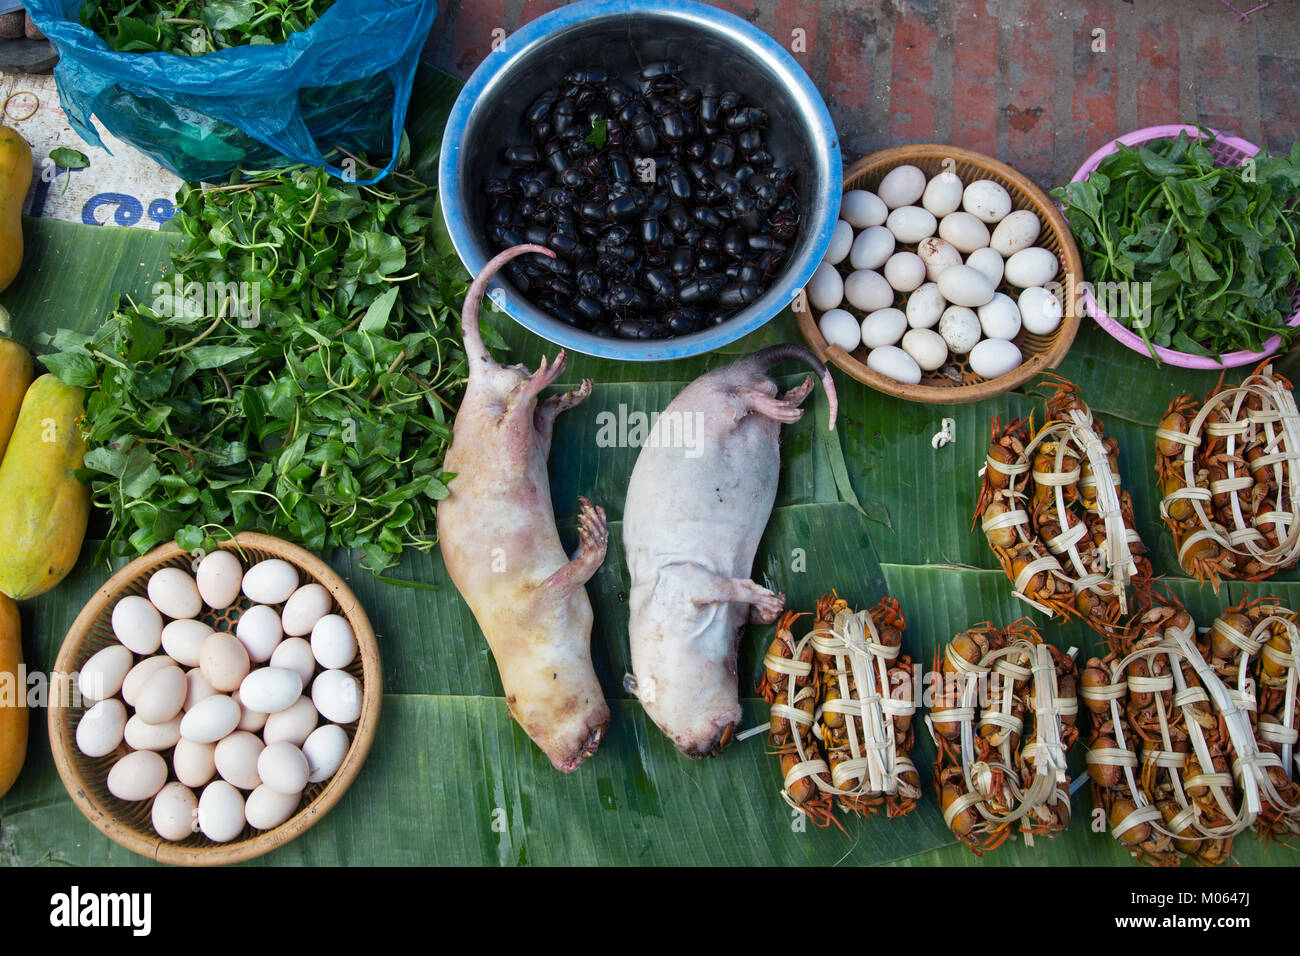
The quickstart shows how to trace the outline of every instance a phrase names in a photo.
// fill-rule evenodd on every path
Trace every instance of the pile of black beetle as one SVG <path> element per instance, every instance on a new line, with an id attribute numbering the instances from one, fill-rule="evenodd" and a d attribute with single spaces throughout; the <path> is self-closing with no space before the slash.
<path id="1" fill-rule="evenodd" d="M 508 178 L 487 179 L 489 238 L 501 250 L 524 242 L 543 244 L 558 254 L 555 260 L 536 254 L 519 257 L 505 268 L 513 284 L 536 305 L 562 321 L 599 335 L 648 340 L 682 335 L 722 323 L 762 295 L 780 269 L 801 220 L 793 167 L 775 165 L 765 145 L 766 110 L 746 105 L 739 93 L 686 84 L 676 63 L 652 63 L 641 68 L 635 88 L 600 68 L 577 69 L 536 99 L 525 114 L 532 144 L 507 146 L 501 157 L 513 169 Z"/>

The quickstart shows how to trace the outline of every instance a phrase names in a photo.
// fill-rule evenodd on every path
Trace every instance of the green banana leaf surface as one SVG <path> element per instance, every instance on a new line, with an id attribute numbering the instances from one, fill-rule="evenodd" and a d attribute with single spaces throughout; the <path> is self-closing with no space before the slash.
<path id="1" fill-rule="evenodd" d="M 655 412 L 696 375 L 765 345 L 800 339 L 788 310 L 755 334 L 715 354 L 676 362 L 636 365 L 572 355 L 559 389 L 590 376 L 597 382 L 589 401 L 559 418 L 550 462 L 553 497 L 565 546 L 576 546 L 574 511 L 579 493 L 606 507 L 612 523 L 608 560 L 587 587 L 597 615 L 591 650 L 614 716 L 600 751 L 574 774 L 559 774 L 508 716 L 493 661 L 473 617 L 450 583 L 440 556 L 411 554 L 379 581 L 346 551 L 328 556 L 364 605 L 380 638 L 385 696 L 377 738 L 362 773 L 337 807 L 299 839 L 246 865 L 486 864 L 825 865 L 1135 865 L 1108 833 L 1094 831 L 1088 787 L 1075 794 L 1071 830 L 1056 839 L 1013 840 L 980 860 L 956 842 L 942 821 L 929 778 L 935 750 L 921 725 L 915 754 L 926 791 L 918 808 L 904 819 L 841 817 L 844 831 L 807 826 L 782 800 L 779 768 L 760 734 L 734 744 L 715 760 L 691 761 L 678 754 L 621 686 L 629 661 L 621 522 L 626 486 L 638 449 L 601 440 L 601 426 L 637 412 Z M 831 587 L 858 609 L 892 594 L 908 617 L 903 651 L 926 665 L 954 633 L 984 620 L 1004 625 L 1027 614 L 1055 644 L 1086 656 L 1101 649 L 1097 638 L 1081 624 L 1049 621 L 1019 601 L 971 519 L 992 417 L 1019 417 L 1040 409 L 1045 383 L 970 406 L 923 406 L 886 397 L 835 371 L 841 414 L 833 432 L 821 386 L 804 420 L 784 430 L 779 496 L 754 566 L 754 579 L 787 595 L 787 607 L 806 611 Z M 1154 429 L 1175 394 L 1204 394 L 1220 376 L 1161 366 L 1120 346 L 1087 319 L 1060 373 L 1080 385 L 1085 398 L 1120 443 L 1122 480 L 1135 499 L 1139 528 L 1160 574 L 1203 626 L 1246 590 L 1230 583 L 1216 594 L 1183 576 L 1160 518 L 1154 474 Z M 15 318 L 15 336 L 29 346 L 58 327 L 94 328 L 122 294 L 144 296 L 165 271 L 167 234 L 28 220 L 23 276 L 0 299 Z M 0 862 L 16 865 L 75 864 L 153 865 L 102 836 L 75 808 L 53 766 L 43 712 L 36 711 L 25 771 L 0 806 Z M 49 671 L 75 614 L 113 569 L 91 564 L 98 542 L 88 539 L 79 565 L 58 588 L 21 606 L 27 667 Z M 444 120 L 460 85 L 442 73 L 420 73 L 408 125 L 422 172 L 433 173 Z M 764 724 L 768 710 L 753 689 L 773 627 L 752 627 L 743 639 L 740 666 L 746 727 Z M 486 309 L 516 361 L 533 365 L 557 349 Z M 1284 865 L 1300 861 L 1292 851 L 1243 835 L 1232 854 L 1242 864 Z M 1300 606 L 1300 576 L 1289 571 L 1251 590 Z M 954 440 L 938 448 L 931 444 L 945 417 L 954 419 Z M 780 381 L 788 387 L 806 374 L 785 366 Z M 1072 755 L 1072 773 L 1082 774 L 1082 747 Z"/>

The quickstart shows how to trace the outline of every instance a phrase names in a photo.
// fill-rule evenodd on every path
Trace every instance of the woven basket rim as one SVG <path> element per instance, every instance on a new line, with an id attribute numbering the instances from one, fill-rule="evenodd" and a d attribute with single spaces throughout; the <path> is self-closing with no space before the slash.
<path id="1" fill-rule="evenodd" d="M 194 866 L 224 865 L 252 859 L 286 844 L 314 825 L 339 802 L 359 773 L 375 737 L 382 698 L 382 672 L 377 639 L 365 611 L 345 581 L 328 564 L 304 548 L 278 538 L 254 532 L 242 532 L 217 547 L 238 553 L 245 548 L 265 551 L 290 562 L 328 590 L 354 630 L 362 672 L 362 710 L 355 734 L 340 766 L 316 796 L 281 825 L 244 840 L 207 847 L 188 847 L 167 841 L 147 827 L 139 828 L 121 820 L 117 809 L 97 796 L 76 764 L 77 752 L 74 735 L 65 729 L 69 703 L 51 692 L 47 717 L 51 750 L 57 771 L 74 804 L 93 825 L 113 841 L 139 855 L 163 863 Z M 171 541 L 132 561 L 99 587 L 75 619 L 61 645 L 52 673 L 72 674 L 76 658 L 89 636 L 91 625 L 107 607 L 118 600 L 126 587 L 165 563 L 187 552 Z"/>
<path id="2" fill-rule="evenodd" d="M 795 313 L 802 336 L 815 353 L 856 380 L 891 396 L 927 404 L 963 404 L 982 400 L 1005 393 L 1045 371 L 1058 367 L 1070 348 L 1080 325 L 1080 316 L 1073 306 L 1073 296 L 1067 296 L 1062 323 L 1051 337 L 1049 349 L 1026 357 L 1021 365 L 1002 376 L 964 385 L 942 386 L 903 383 L 880 374 L 838 346 L 827 343 L 819 330 L 810 305 L 796 301 Z M 986 154 L 948 144 L 924 143 L 886 148 L 859 159 L 844 174 L 844 191 L 859 188 L 855 181 L 883 167 L 904 162 L 949 157 L 972 166 L 985 174 L 1004 178 L 1025 196 L 1028 208 L 1039 216 L 1044 234 L 1052 230 L 1060 243 L 1063 267 L 1056 280 L 1065 285 L 1083 280 L 1082 260 L 1065 217 L 1038 186 L 1014 168 Z"/>
<path id="3" fill-rule="evenodd" d="M 1274 335 L 1264 342 L 1263 350 L 1259 352 L 1240 350 L 1222 354 L 1217 362 L 1213 357 L 1196 355 L 1157 345 L 1152 346 L 1159 360 L 1178 367 L 1202 370 L 1219 370 L 1250 365 L 1268 358 L 1277 353 L 1281 344 L 1281 335 Z M 1103 160 L 1118 151 L 1118 144 L 1132 147 L 1164 139 L 1174 139 L 1181 131 L 1200 141 L 1202 129 L 1194 125 L 1175 124 L 1144 127 L 1109 140 L 1090 155 L 1073 175 L 1071 182 L 1085 181 L 1098 168 Z M 1150 357 L 1146 342 L 1108 314 L 1098 303 L 1089 286 L 1085 291 L 1084 302 L 1085 311 L 1110 335 L 1127 348 L 1146 357 Z M 1217 141 L 1245 158 L 1258 154 L 1261 147 L 1248 140 L 1206 127 Z M 1300 326 L 1300 283 L 1293 290 L 1292 303 L 1296 310 L 1286 321 L 1289 326 Z"/>

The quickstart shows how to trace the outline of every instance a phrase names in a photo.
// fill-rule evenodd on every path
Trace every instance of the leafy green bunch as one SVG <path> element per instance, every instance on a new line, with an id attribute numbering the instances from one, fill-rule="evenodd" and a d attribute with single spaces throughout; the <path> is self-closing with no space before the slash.
<path id="1" fill-rule="evenodd" d="M 1052 194 L 1063 206 L 1084 257 L 1089 282 L 1149 283 L 1149 313 L 1138 322 L 1134 313 L 1111 316 L 1139 333 L 1146 343 L 1212 357 L 1234 350 L 1258 351 L 1269 336 L 1281 334 L 1284 348 L 1296 334 L 1285 322 L 1292 313 L 1292 295 L 1300 278 L 1297 238 L 1300 231 L 1300 142 L 1292 146 L 1289 156 L 1257 156 L 1239 166 L 1216 166 L 1210 150 L 1214 139 L 1208 132 L 1199 141 L 1182 134 L 1135 148 L 1120 145 L 1086 180 L 1055 189 Z"/>
<path id="2" fill-rule="evenodd" d="M 363 550 L 362 563 L 376 572 L 395 563 L 403 548 L 430 549 L 436 541 L 435 506 L 448 493 L 442 464 L 467 371 L 456 315 L 469 279 L 455 255 L 440 252 L 435 190 L 398 171 L 378 186 L 361 187 L 334 180 L 321 169 L 300 167 L 242 177 L 216 189 L 183 188 L 175 222 L 184 236 L 173 254 L 174 276 L 155 286 L 153 302 L 127 304 L 94 334 L 59 331 L 43 361 L 62 381 L 88 387 L 85 472 L 97 505 L 107 511 L 111 524 L 100 556 L 141 553 L 173 538 L 186 549 L 205 547 L 240 530 L 258 530 L 296 540 L 316 552 L 339 546 Z"/>
<path id="3" fill-rule="evenodd" d="M 193 56 L 235 46 L 284 43 L 290 35 L 307 29 L 332 5 L 333 0 L 162 0 L 86 0 L 81 9 L 80 22 L 103 38 L 112 51 L 132 53 L 170 52 L 175 54 Z"/>

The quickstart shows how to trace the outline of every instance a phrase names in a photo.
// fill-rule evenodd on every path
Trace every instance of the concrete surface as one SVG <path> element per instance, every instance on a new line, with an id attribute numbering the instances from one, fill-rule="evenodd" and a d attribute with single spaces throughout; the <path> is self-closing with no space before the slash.
<path id="1" fill-rule="evenodd" d="M 1220 0 L 1080 0 L 1069 4 L 1011 0 L 713 0 L 715 5 L 741 15 L 785 44 L 818 84 L 839 129 L 846 163 L 886 146 L 925 141 L 947 142 L 995 155 L 1026 173 L 1045 188 L 1067 181 L 1085 158 L 1108 139 L 1141 126 L 1199 121 L 1281 152 L 1300 136 L 1300 0 L 1275 0 L 1243 21 Z M 444 0 L 424 55 L 428 61 L 465 78 L 491 50 L 493 39 L 563 4 L 560 0 Z M 1233 0 L 1238 10 L 1248 11 L 1261 0 Z"/>

